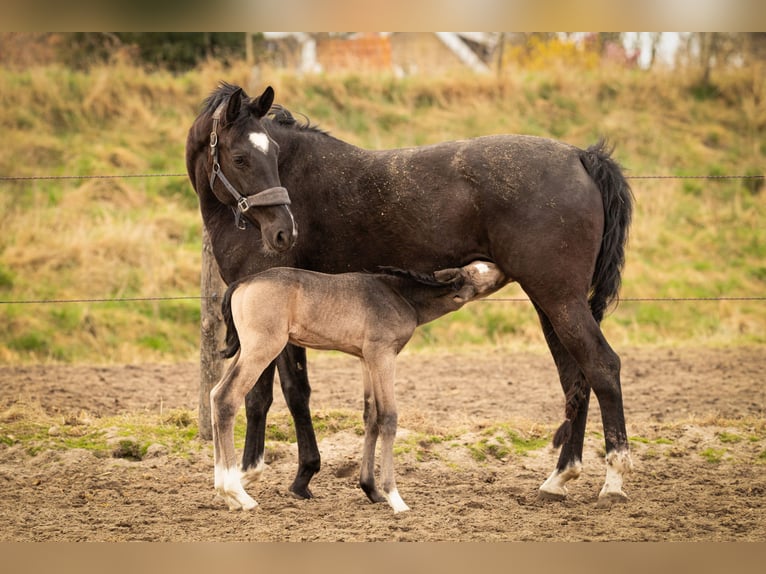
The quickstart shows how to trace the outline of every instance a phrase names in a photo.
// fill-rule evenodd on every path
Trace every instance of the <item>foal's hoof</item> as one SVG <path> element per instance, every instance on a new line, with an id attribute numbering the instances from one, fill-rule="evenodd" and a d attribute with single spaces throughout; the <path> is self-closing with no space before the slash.
<path id="1" fill-rule="evenodd" d="M 555 491 L 550 491 L 539 489 L 537 498 L 539 501 L 550 502 L 563 502 L 566 498 L 566 490 L 562 489 Z"/>
<path id="2" fill-rule="evenodd" d="M 252 510 L 258 506 L 257 501 L 247 495 L 245 497 L 224 493 L 218 493 L 219 497 L 223 499 L 227 505 L 230 511 L 240 511 L 238 510 L 248 511 Z"/>
<path id="3" fill-rule="evenodd" d="M 597 503 L 597 508 L 610 508 L 615 504 L 626 503 L 628 500 L 628 496 L 622 491 L 611 491 L 609 492 L 604 492 L 600 493 Z"/>

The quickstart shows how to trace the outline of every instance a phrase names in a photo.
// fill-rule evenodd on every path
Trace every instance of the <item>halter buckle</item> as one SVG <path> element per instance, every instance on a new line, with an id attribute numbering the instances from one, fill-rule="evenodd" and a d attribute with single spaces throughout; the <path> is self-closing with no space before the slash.
<path id="1" fill-rule="evenodd" d="M 238 207 L 240 212 L 244 213 L 249 210 L 250 206 L 249 201 L 248 203 L 248 198 L 243 196 L 237 202 Z"/>

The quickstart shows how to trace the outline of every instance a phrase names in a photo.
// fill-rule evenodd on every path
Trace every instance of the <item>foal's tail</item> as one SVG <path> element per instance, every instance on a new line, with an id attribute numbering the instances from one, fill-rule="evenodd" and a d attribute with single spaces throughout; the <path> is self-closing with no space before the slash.
<path id="1" fill-rule="evenodd" d="M 612 150 L 608 148 L 604 139 L 580 153 L 580 158 L 583 166 L 601 191 L 604 211 L 604 229 L 600 249 L 591 283 L 591 290 L 589 301 L 594 318 L 600 323 L 608 306 L 618 299 L 622 272 L 625 261 L 625 248 L 632 216 L 633 204 L 633 195 L 618 163 L 610 157 Z"/>
<path id="2" fill-rule="evenodd" d="M 240 350 L 240 340 L 234 323 L 231 306 L 231 301 L 233 293 L 238 285 L 237 281 L 228 287 L 224 295 L 222 302 L 222 314 L 226 329 L 226 348 L 220 352 L 223 358 L 231 358 Z"/>
<path id="3" fill-rule="evenodd" d="M 633 204 L 633 195 L 618 163 L 610 157 L 612 151 L 603 139 L 596 144 L 581 152 L 580 161 L 601 192 L 604 212 L 604 229 L 591 284 L 589 303 L 593 317 L 600 323 L 608 306 L 618 300 L 621 278 L 625 260 L 625 248 L 632 216 Z M 577 384 L 572 385 L 567 394 L 565 412 L 566 419 L 553 436 L 553 445 L 557 447 L 568 441 L 571 434 L 571 425 L 579 411 L 582 403 L 590 392 L 584 380 L 579 380 Z"/>

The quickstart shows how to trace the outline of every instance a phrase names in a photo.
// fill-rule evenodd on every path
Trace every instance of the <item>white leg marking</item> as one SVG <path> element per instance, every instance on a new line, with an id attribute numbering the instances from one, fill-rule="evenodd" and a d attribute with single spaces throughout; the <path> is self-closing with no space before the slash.
<path id="1" fill-rule="evenodd" d="M 383 493 L 387 500 L 389 504 L 393 509 L 395 514 L 402 512 L 409 511 L 410 509 L 403 500 L 398 492 L 398 489 L 394 489 L 389 493 Z"/>
<path id="2" fill-rule="evenodd" d="M 257 506 L 257 502 L 246 493 L 241 482 L 241 471 L 236 467 L 225 467 L 216 465 L 215 470 L 215 488 L 218 493 L 225 501 L 231 510 L 251 510 Z"/>
<path id="3" fill-rule="evenodd" d="M 270 143 L 267 134 L 260 132 L 253 132 L 249 134 L 249 139 L 253 146 L 258 150 L 267 155 Z"/>
<path id="4" fill-rule="evenodd" d="M 628 451 L 611 451 L 605 458 L 607 466 L 605 482 L 603 487 L 599 495 L 599 506 L 607 506 L 614 502 L 621 502 L 625 501 L 629 498 L 622 489 L 623 481 L 624 477 L 632 470 L 632 461 Z"/>
<path id="5" fill-rule="evenodd" d="M 582 469 L 582 465 L 581 461 L 577 460 L 560 472 L 557 467 L 540 487 L 539 491 L 542 495 L 550 498 L 561 499 L 565 497 L 567 492 L 566 482 L 576 479 L 580 476 Z"/>

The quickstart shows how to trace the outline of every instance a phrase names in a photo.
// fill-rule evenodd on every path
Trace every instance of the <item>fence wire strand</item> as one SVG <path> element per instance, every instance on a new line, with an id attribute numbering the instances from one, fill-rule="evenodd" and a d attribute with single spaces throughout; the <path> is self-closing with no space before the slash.
<path id="1" fill-rule="evenodd" d="M 145 173 L 143 174 L 122 174 L 100 175 L 47 175 L 25 176 L 0 176 L 0 182 L 16 182 L 40 180 L 68 180 L 101 179 L 140 178 L 162 178 L 187 177 L 187 173 Z M 762 174 L 732 175 L 629 175 L 625 174 L 625 179 L 632 179 L 653 180 L 674 179 L 682 180 L 695 179 L 724 180 L 735 179 L 765 179 L 766 175 Z"/>
<path id="2" fill-rule="evenodd" d="M 179 296 L 134 297 L 114 298 L 84 298 L 62 299 L 37 299 L 15 300 L 0 300 L 0 305 L 66 304 L 109 303 L 165 302 L 178 301 L 190 301 L 215 300 L 220 299 L 221 295 L 181 295 Z M 716 302 L 739 301 L 766 301 L 766 296 L 748 296 L 738 297 L 628 297 L 619 299 L 619 303 L 644 302 Z M 490 303 L 499 302 L 530 302 L 528 298 L 516 297 L 499 297 L 479 299 L 478 302 Z"/>

